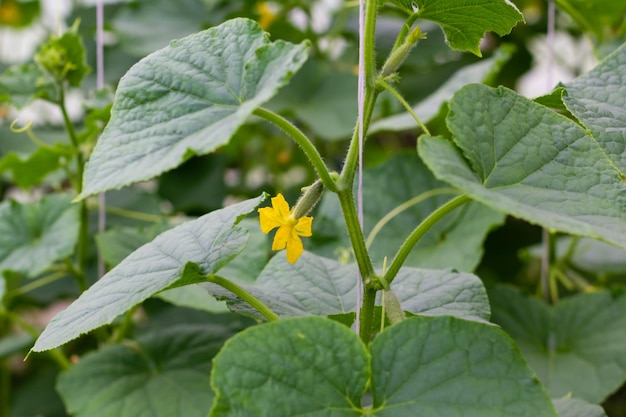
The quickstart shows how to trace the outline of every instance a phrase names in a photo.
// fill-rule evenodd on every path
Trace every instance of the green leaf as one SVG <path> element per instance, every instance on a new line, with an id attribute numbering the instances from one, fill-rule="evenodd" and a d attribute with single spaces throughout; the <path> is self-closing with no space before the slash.
<path id="1" fill-rule="evenodd" d="M 556 400 L 552 400 L 560 417 L 607 417 L 602 407 L 598 405 L 588 403 L 582 400 L 574 398 L 561 398 Z"/>
<path id="2" fill-rule="evenodd" d="M 317 317 L 307 317 L 278 321 L 250 328 L 234 336 L 215 358 L 212 382 L 216 395 L 210 417 L 257 416 L 291 417 L 296 415 L 346 417 L 366 415 L 380 417 L 432 417 L 449 416 L 480 417 L 557 417 L 552 404 L 537 380 L 526 366 L 518 350 L 502 331 L 492 326 L 450 317 L 412 317 L 387 329 L 372 342 L 370 353 L 350 329 L 331 320 Z M 367 386 L 371 391 L 373 405 L 369 408 L 364 397 Z"/>
<path id="3" fill-rule="evenodd" d="M 22 159 L 21 155 L 15 152 L 11 152 L 5 155 L 0 161 L 0 173 L 7 171 L 12 171 L 12 181 L 18 186 L 27 189 L 40 184 L 47 175 L 58 170 L 68 164 L 75 152 L 71 146 L 59 143 L 52 146 L 40 147 L 25 159 Z"/>
<path id="4" fill-rule="evenodd" d="M 40 67 L 33 63 L 26 63 L 10 66 L 4 73 L 0 74 L 0 103 L 4 102 L 13 104 L 18 108 L 24 107 L 37 98 L 52 99 L 56 96 L 56 90 L 50 80 L 46 78 L 46 74 L 42 71 Z"/>
<path id="5" fill-rule="evenodd" d="M 546 228 L 600 239 L 626 248 L 626 199 L 622 179 L 595 140 L 574 122 L 505 88 L 492 89 L 481 85 L 470 85 L 460 90 L 450 104 L 448 123 L 455 143 L 460 147 L 469 164 L 450 140 L 425 136 L 419 138 L 418 152 L 437 177 L 451 183 L 479 202 Z"/>
<path id="6" fill-rule="evenodd" d="M 221 25 L 173 42 L 169 46 L 146 57 L 130 69 L 120 82 L 110 120 L 86 166 L 82 197 L 149 179 L 177 166 L 194 154 L 206 154 L 225 144 L 256 108 L 268 101 L 302 64 L 307 56 L 307 43 L 295 45 L 279 40 L 271 43 L 258 24 L 247 19 L 234 19 Z"/>
<path id="7" fill-rule="evenodd" d="M 316 315 L 325 316 L 349 313 L 355 311 L 357 269 L 355 264 L 345 265 L 333 260 L 320 257 L 305 251 L 296 264 L 290 264 L 281 256 L 274 256 L 263 270 L 254 284 L 241 286 L 257 297 L 281 317 Z M 471 274 L 450 271 L 418 269 L 405 267 L 401 269 L 391 286 L 398 296 L 404 310 L 414 314 L 427 315 L 451 315 L 479 321 L 487 321 L 490 313 L 484 288 L 480 280 Z M 258 318 L 258 313 L 231 293 L 213 284 L 205 284 L 215 296 L 227 298 L 230 308 L 237 312 Z"/>
<path id="8" fill-rule="evenodd" d="M 560 397 L 569 394 L 593 403 L 599 403 L 616 390 L 626 381 L 626 335 L 623 330 L 626 326 L 626 294 L 613 295 L 607 291 L 583 294 L 564 299 L 552 308 L 535 298 L 523 294 L 511 287 L 497 287 L 489 291 L 492 307 L 492 321 L 500 325 L 517 343 L 529 364 L 546 387 L 552 397 Z"/>
<path id="9" fill-rule="evenodd" d="M 217 394 L 209 417 L 246 416 L 257 416 L 290 417 L 298 415 L 344 417 L 361 415 L 358 409 L 369 378 L 368 357 L 365 347 L 350 329 L 333 321 L 316 317 L 284 320 L 250 328 L 229 339 L 228 345 L 215 358 L 211 385 Z"/>
<path id="10" fill-rule="evenodd" d="M 12 201 L 0 204 L 0 272 L 8 270 L 20 272 L 31 277 L 39 274 L 49 267 L 55 262 L 71 255 L 77 242 L 79 225 L 79 206 L 71 204 L 71 196 L 64 194 L 53 194 L 42 198 L 39 202 L 22 204 Z"/>
<path id="11" fill-rule="evenodd" d="M 406 8 L 412 4 L 417 6 L 417 14 L 420 18 L 436 22 L 443 28 L 446 36 L 446 41 L 452 49 L 473 52 L 476 56 L 481 56 L 479 44 L 485 32 L 492 31 L 501 36 L 508 34 L 517 23 L 524 21 L 523 15 L 511 1 L 503 0 L 395 0 Z"/>
<path id="12" fill-rule="evenodd" d="M 58 389 L 66 404 L 68 412 L 77 417 L 169 417 L 174 416 L 205 417 L 211 407 L 213 396 L 210 387 L 211 360 L 224 341 L 209 327 L 197 325 L 180 325 L 173 328 L 150 334 L 124 344 L 107 346 L 86 356 L 59 377 Z"/>
<path id="13" fill-rule="evenodd" d="M 372 362 L 372 378 L 371 387 L 374 400 L 373 409 L 382 409 L 374 414 L 378 417 L 424 416 L 431 417 L 461 415 L 465 417 L 514 416 L 557 416 L 540 383 L 527 367 L 517 348 L 501 330 L 491 326 L 444 316 L 438 317 L 406 319 L 401 323 L 391 327 L 376 338 L 371 346 Z"/>
<path id="14" fill-rule="evenodd" d="M 33 347 L 33 351 L 42 351 L 54 348 L 98 327 L 110 323 L 118 316 L 160 291 L 172 286 L 196 283 L 202 280 L 202 276 L 213 274 L 237 255 L 244 248 L 247 238 L 247 232 L 236 225 L 240 218 L 254 209 L 265 197 L 261 196 L 213 212 L 164 232 L 151 242 L 139 248 L 92 286 L 67 308 L 52 319 Z"/>
<path id="15" fill-rule="evenodd" d="M 77 20 L 74 25 L 60 36 L 51 35 L 47 42 L 40 45 L 34 59 L 39 64 L 58 82 L 63 82 L 67 81 L 72 87 L 79 87 L 84 77 L 90 72 L 90 68 L 86 63 L 86 51 L 81 37 L 78 32 L 79 21 Z"/>
<path id="16" fill-rule="evenodd" d="M 470 83 L 486 83 L 499 73 L 502 67 L 511 57 L 513 53 L 513 47 L 505 45 L 499 49 L 491 58 L 482 60 L 474 64 L 466 66 L 455 73 L 435 91 L 412 108 L 414 113 L 421 119 L 423 123 L 427 123 L 439 114 L 442 108 L 452 97 L 454 93 L 464 86 Z M 418 125 L 414 118 L 407 112 L 385 118 L 374 122 L 370 127 L 367 133 L 373 133 L 381 131 L 400 131 L 417 129 Z"/>
<path id="17" fill-rule="evenodd" d="M 114 227 L 96 235 L 95 240 L 103 260 L 109 267 L 114 267 L 120 263 L 135 250 L 154 239 L 155 237 L 169 229 L 170 225 L 163 223 L 158 223 L 145 228 L 121 227 Z"/>
<path id="18" fill-rule="evenodd" d="M 589 129 L 611 161 L 626 178 L 626 79 L 622 76 L 626 71 L 626 43 L 607 57 L 597 66 L 588 73 L 565 85 L 567 93 L 563 95 L 563 101 L 568 110 Z"/>
<path id="19" fill-rule="evenodd" d="M 364 235 L 371 241 L 370 256 L 374 265 L 381 266 L 385 257 L 391 259 L 409 234 L 425 217 L 454 196 L 454 190 L 434 178 L 428 169 L 414 153 L 394 156 L 377 168 L 364 171 L 363 188 L 364 214 Z M 454 212 L 438 223 L 416 246 L 404 265 L 435 269 L 453 268 L 463 271 L 472 271 L 479 263 L 483 253 L 482 244 L 489 230 L 503 223 L 505 216 L 481 204 L 471 203 Z M 338 246 L 349 251 L 351 247 L 337 198 L 333 195 L 326 195 L 315 217 L 313 238 L 317 245 L 310 250 L 328 257 L 335 257 Z M 387 223 L 380 223 L 384 217 L 400 206 L 416 199 L 423 199 L 418 203 L 408 205 L 405 210 L 392 217 Z M 372 239 L 372 231 L 379 229 Z M 380 198 L 383 189 L 384 198 Z"/>

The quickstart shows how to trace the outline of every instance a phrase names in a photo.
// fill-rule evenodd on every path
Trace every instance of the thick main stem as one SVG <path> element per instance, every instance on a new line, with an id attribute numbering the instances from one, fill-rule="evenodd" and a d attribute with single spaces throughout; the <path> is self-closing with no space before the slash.
<path id="1" fill-rule="evenodd" d="M 359 335 L 362 341 L 367 345 L 371 340 L 374 326 L 374 312 L 377 290 L 365 284 L 363 292 L 363 300 L 361 308 L 361 319 L 359 325 Z"/>
<path id="2" fill-rule="evenodd" d="M 374 269 L 367 250 L 363 234 L 359 224 L 356 208 L 354 202 L 352 190 L 343 190 L 338 193 L 339 200 L 346 223 L 348 233 L 361 276 L 364 282 L 370 281 L 374 276 Z"/>

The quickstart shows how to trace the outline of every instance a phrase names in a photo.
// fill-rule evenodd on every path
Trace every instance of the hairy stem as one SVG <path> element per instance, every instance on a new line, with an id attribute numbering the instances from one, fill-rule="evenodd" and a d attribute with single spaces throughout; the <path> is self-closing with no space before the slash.
<path id="1" fill-rule="evenodd" d="M 306 155 L 316 171 L 320 179 L 326 188 L 331 191 L 337 191 L 337 187 L 335 182 L 332 178 L 328 169 L 323 161 L 321 156 L 316 148 L 305 134 L 285 118 L 269 110 L 263 108 L 259 108 L 254 111 L 254 114 L 272 123 L 281 129 L 297 143 Z"/>
<path id="2" fill-rule="evenodd" d="M 339 200 L 346 223 L 348 233 L 363 282 L 371 281 L 374 277 L 374 269 L 367 250 L 362 230 L 359 224 L 357 213 L 353 198 L 353 194 L 351 190 L 343 190 L 338 193 Z"/>

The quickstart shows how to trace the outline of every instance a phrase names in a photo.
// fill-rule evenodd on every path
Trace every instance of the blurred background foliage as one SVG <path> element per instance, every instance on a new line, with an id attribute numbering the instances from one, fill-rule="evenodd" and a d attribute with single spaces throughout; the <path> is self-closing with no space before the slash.
<path id="1" fill-rule="evenodd" d="M 256 19 L 273 38 L 296 42 L 311 39 L 312 57 L 268 106 L 296 123 L 313 140 L 331 169 L 339 169 L 356 117 L 357 1 L 325 0 L 169 0 L 105 1 L 105 36 L 104 79 L 107 90 L 96 93 L 96 23 L 95 0 L 0 0 L 0 72 L 31 59 L 44 38 L 80 20 L 79 31 L 87 51 L 87 63 L 92 69 L 80 87 L 74 88 L 67 97 L 70 116 L 90 147 L 108 118 L 108 111 L 117 82 L 136 61 L 176 39 L 239 16 Z M 281 191 L 292 202 L 299 196 L 299 188 L 312 182 L 315 176 L 300 150 L 275 127 L 252 119 L 218 153 L 192 158 L 180 167 L 140 186 L 107 193 L 107 231 L 95 239 L 110 268 L 136 247 L 185 218 L 199 215 L 264 191 L 274 194 Z M 450 50 L 439 27 L 428 22 L 419 22 L 428 39 L 421 41 L 400 70 L 399 89 L 411 105 L 423 102 L 456 74 L 476 63 L 495 58 L 479 80 L 492 85 L 506 85 L 532 98 L 547 93 L 558 82 L 567 82 L 584 72 L 626 40 L 626 2 L 611 0 L 557 0 L 555 45 L 551 68 L 546 54 L 547 5 L 545 0 L 514 0 L 527 20 L 502 39 L 487 33 L 481 46 L 483 58 Z M 34 134 L 47 145 L 62 146 L 67 140 L 58 109 L 42 100 L 11 106 L 6 96 L 15 86 L 0 83 L 0 200 L 33 201 L 50 191 L 69 188 L 60 162 L 36 151 L 40 148 L 23 133 L 16 133 L 9 127 L 15 119 L 19 128 L 32 120 Z M 520 220 L 497 218 L 484 224 L 479 241 L 486 237 L 483 249 L 458 262 L 458 268 L 472 270 L 488 284 L 511 283 L 531 293 L 538 293 L 540 229 Z M 13 404 L 5 414 L 15 417 L 67 415 L 54 387 L 58 371 L 46 356 L 36 355 L 23 363 L 21 359 L 34 340 L 32 335 L 15 331 L 0 315 L 0 384 L 11 384 L 10 398 L 0 398 L 0 408 Z M 393 120 L 373 133 L 366 144 L 365 161 L 369 174 L 365 202 L 379 216 L 411 196 L 412 186 L 421 187 L 415 168 L 385 173 L 415 157 L 418 128 L 394 128 Z M 572 251 L 571 238 L 565 237 L 557 243 L 555 266 L 564 278 L 558 283 L 560 297 L 604 287 L 618 289 L 626 283 L 626 257 L 623 252 L 590 239 L 579 242 Z M 146 302 L 134 334 L 150 334 L 154 320 L 171 325 L 212 322 L 225 338 L 252 322 L 228 313 L 219 304 L 209 312 L 172 305 L 161 298 Z M 72 280 L 62 277 L 15 293 L 5 307 L 19 313 L 28 324 L 38 329 L 78 291 Z M 349 255 L 336 250 L 345 240 L 334 221 L 332 204 L 321 204 L 319 224 L 308 249 L 349 261 Z M 396 8 L 384 4 L 377 26 L 377 56 L 384 60 L 405 20 Z M 445 103 L 436 100 L 421 109 L 428 114 L 428 126 L 433 134 L 445 133 Z M 405 111 L 385 92 L 378 102 L 373 121 L 383 121 Z M 604 404 L 610 417 L 626 417 L 626 390 L 611 396 Z M 375 198 L 385 188 L 382 174 L 400 184 L 396 200 L 382 203 Z M 77 353 L 92 349 L 94 341 L 84 337 L 68 349 Z M 270 254 L 261 249 L 246 260 L 262 266 Z M 91 252 L 90 281 L 96 280 L 95 245 Z M 417 222 L 424 213 L 415 212 L 398 221 Z M 402 236 L 385 236 L 384 244 L 395 245 Z M 21 281 L 19 276 L 5 275 L 7 286 Z M 91 211 L 93 236 L 97 222 L 95 209 Z M 267 248 L 264 235 L 253 238 Z M 241 265 L 232 265 L 232 273 L 245 270 Z M 389 162 L 398 152 L 407 155 Z"/>

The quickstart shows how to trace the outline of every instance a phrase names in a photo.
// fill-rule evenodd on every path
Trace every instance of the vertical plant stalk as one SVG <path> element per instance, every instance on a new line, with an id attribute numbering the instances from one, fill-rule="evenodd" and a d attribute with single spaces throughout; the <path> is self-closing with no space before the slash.
<path id="1" fill-rule="evenodd" d="M 555 5 L 554 0 L 547 0 L 547 23 L 546 48 L 547 52 L 546 59 L 546 92 L 549 92 L 553 85 L 554 48 L 555 30 Z M 542 228 L 542 250 L 540 274 L 540 281 L 542 297 L 546 301 L 550 301 L 550 280 L 551 246 L 551 238 L 550 233 L 546 228 Z"/>
<path id="2" fill-rule="evenodd" d="M 96 67 L 97 85 L 97 89 L 100 90 L 104 88 L 104 42 L 103 37 L 104 13 L 103 0 L 98 0 L 96 4 L 96 53 L 97 63 Z M 105 193 L 103 192 L 98 195 L 98 233 L 103 233 L 106 228 L 106 200 Z M 103 276 L 106 272 L 103 258 L 101 253 L 98 249 L 97 269 L 99 278 Z"/>
<path id="3" fill-rule="evenodd" d="M 78 273 L 74 275 L 78 286 L 81 292 L 85 291 L 88 287 L 88 283 L 85 275 L 88 256 L 89 232 L 88 228 L 89 226 L 88 209 L 85 199 L 80 202 L 80 215 L 79 219 L 80 223 L 77 253 Z M 76 184 L 76 193 L 80 194 L 82 187 L 82 182 L 84 166 L 85 162 L 74 126 L 69 117 L 65 103 L 65 86 L 63 82 L 59 82 L 59 87 L 60 95 L 58 104 L 61 110 L 66 130 L 76 154 L 76 175 L 77 179 Z"/>

